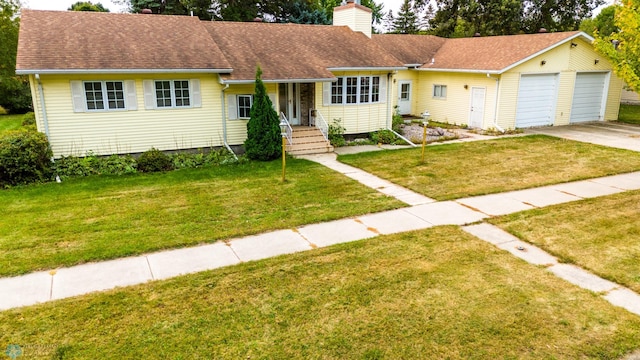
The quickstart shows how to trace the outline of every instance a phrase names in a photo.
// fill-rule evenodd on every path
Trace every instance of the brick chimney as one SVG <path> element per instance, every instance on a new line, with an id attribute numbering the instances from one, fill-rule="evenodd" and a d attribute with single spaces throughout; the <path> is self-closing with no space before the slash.
<path id="1" fill-rule="evenodd" d="M 372 33 L 372 10 L 360 4 L 358 0 L 347 0 L 346 4 L 333 9 L 333 26 L 347 26 L 354 31 L 360 31 L 370 38 Z"/>

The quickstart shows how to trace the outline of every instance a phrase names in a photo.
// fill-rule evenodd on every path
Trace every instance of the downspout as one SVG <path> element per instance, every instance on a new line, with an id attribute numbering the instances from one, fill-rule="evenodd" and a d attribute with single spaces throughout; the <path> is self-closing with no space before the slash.
<path id="1" fill-rule="evenodd" d="M 41 105 L 42 111 L 42 115 L 44 127 L 44 131 L 47 138 L 50 141 L 49 127 L 47 114 L 44 96 L 43 87 L 41 83 L 40 77 L 39 74 L 35 74 L 35 78 L 37 82 L 37 84 Z"/>
<path id="2" fill-rule="evenodd" d="M 393 115 L 391 112 L 391 91 L 392 89 L 391 80 L 393 73 L 391 73 L 391 72 L 387 74 L 387 127 L 388 129 L 392 129 L 392 121 Z"/>
<path id="3" fill-rule="evenodd" d="M 50 136 L 48 120 L 45 101 L 43 88 L 39 74 L 35 74 L 35 78 L 37 82 L 37 86 L 40 99 L 40 102 L 42 110 L 42 116 L 45 134 L 50 145 Z M 62 181 L 57 173 L 55 177 L 56 182 L 60 183 Z M 50 159 L 52 163 L 56 161 L 55 160 L 53 155 Z"/>
<path id="4" fill-rule="evenodd" d="M 498 106 L 499 93 L 500 85 L 500 79 L 499 77 L 495 79 L 496 83 L 496 91 L 495 98 L 494 111 L 494 115 L 493 124 L 500 132 L 505 133 L 505 130 L 497 124 Z"/>
<path id="5" fill-rule="evenodd" d="M 230 146 L 227 141 L 227 128 L 226 105 L 226 101 L 225 92 L 229 87 L 228 83 L 225 84 L 220 75 L 218 75 L 220 84 L 224 84 L 225 86 L 221 91 L 221 101 L 222 107 L 221 111 L 223 123 L 223 146 L 229 150 L 236 160 L 238 159 L 236 155 Z"/>

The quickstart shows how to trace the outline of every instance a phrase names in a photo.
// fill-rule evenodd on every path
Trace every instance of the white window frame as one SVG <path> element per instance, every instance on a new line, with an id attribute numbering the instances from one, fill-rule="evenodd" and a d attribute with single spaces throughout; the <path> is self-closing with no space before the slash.
<path id="1" fill-rule="evenodd" d="M 432 95 L 434 99 L 446 99 L 447 95 L 447 85 L 438 84 L 434 84 L 433 87 Z"/>
<path id="2" fill-rule="evenodd" d="M 96 80 L 92 81 L 82 81 L 82 90 L 84 97 L 84 107 L 87 112 L 121 111 L 127 111 L 127 104 L 126 100 L 127 96 L 127 90 L 124 81 L 118 80 Z M 101 101 L 104 107 L 100 109 L 90 109 L 86 86 L 88 84 L 94 84 L 99 83 L 101 87 L 100 92 L 102 96 Z M 121 92 L 122 97 L 121 99 L 123 106 L 111 108 L 109 104 L 109 90 L 107 90 L 107 83 L 121 83 L 121 90 L 115 90 L 117 95 L 117 92 Z M 96 102 L 95 98 L 92 102 Z M 116 107 L 117 103 L 118 99 L 116 99 Z"/>
<path id="3" fill-rule="evenodd" d="M 338 81 L 331 84 L 330 94 L 330 105 L 348 105 L 373 104 L 382 103 L 380 94 L 381 80 L 379 75 L 372 75 L 368 76 L 351 76 L 337 77 Z M 363 83 L 365 84 L 366 94 L 363 91 Z M 337 92 L 341 89 L 341 93 Z"/>
<path id="4" fill-rule="evenodd" d="M 253 95 L 249 94 L 240 94 L 236 95 L 236 103 L 237 119 L 249 119 L 250 117 L 250 110 L 253 104 Z M 241 108 L 241 103 L 240 99 L 242 98 L 249 98 L 249 110 L 247 114 L 247 116 L 241 116 L 240 112 Z"/>
<path id="5" fill-rule="evenodd" d="M 158 80 L 153 80 L 154 97 L 155 103 L 155 108 L 160 109 L 177 109 L 192 108 L 194 99 L 191 88 L 191 84 L 189 79 L 162 79 Z M 170 88 L 170 99 L 171 103 L 170 106 L 164 106 L 158 105 L 158 98 L 157 94 L 158 90 L 157 83 L 159 82 L 169 82 Z M 186 91 L 188 91 L 188 105 L 177 105 L 176 89 L 175 82 L 187 82 L 187 86 Z M 182 92 L 186 89 L 181 89 Z"/>

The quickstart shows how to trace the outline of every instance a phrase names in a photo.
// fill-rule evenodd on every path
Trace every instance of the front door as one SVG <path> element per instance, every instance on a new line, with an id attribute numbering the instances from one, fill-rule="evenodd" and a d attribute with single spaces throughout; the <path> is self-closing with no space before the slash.
<path id="1" fill-rule="evenodd" d="M 300 84 L 296 83 L 289 83 L 287 84 L 279 84 L 279 108 L 280 112 L 284 113 L 288 120 L 291 125 L 301 125 L 300 108 Z"/>
<path id="2" fill-rule="evenodd" d="M 469 126 L 473 128 L 482 128 L 483 124 L 484 113 L 485 99 L 485 94 L 486 88 L 474 87 L 472 89 L 471 100 L 470 115 Z"/>
<path id="3" fill-rule="evenodd" d="M 406 115 L 411 113 L 411 81 L 399 81 L 398 96 L 398 110 L 401 115 Z"/>

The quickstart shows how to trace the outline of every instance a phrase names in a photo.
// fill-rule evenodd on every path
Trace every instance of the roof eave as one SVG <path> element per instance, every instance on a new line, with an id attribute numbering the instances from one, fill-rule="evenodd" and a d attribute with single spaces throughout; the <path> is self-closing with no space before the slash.
<path id="1" fill-rule="evenodd" d="M 441 72 L 446 72 L 467 73 L 490 74 L 500 74 L 504 71 L 500 70 L 496 70 L 476 69 L 458 69 L 436 68 L 417 68 L 416 70 L 420 71 Z"/>
<path id="2" fill-rule="evenodd" d="M 580 31 L 573 35 L 560 41 L 545 48 L 514 63 L 500 70 L 500 73 L 503 73 L 512 69 L 540 55 L 546 52 L 563 44 L 579 37 L 584 37 L 587 41 L 592 42 L 594 41 L 594 38 L 584 32 Z"/>
<path id="3" fill-rule="evenodd" d="M 328 68 L 328 70 L 333 72 L 334 71 L 388 71 L 407 70 L 407 66 L 397 66 L 395 67 L 334 67 Z"/>
<path id="4" fill-rule="evenodd" d="M 261 79 L 265 83 L 305 83 L 328 82 L 332 82 L 337 81 L 337 78 L 326 78 L 294 79 Z M 255 82 L 255 79 L 249 79 L 227 80 L 222 79 L 222 84 L 251 84 Z"/>
<path id="5" fill-rule="evenodd" d="M 221 69 L 16 69 L 16 75 L 44 74 L 51 75 L 72 75 L 95 74 L 156 74 L 160 73 L 164 74 L 173 73 L 190 73 L 197 74 L 216 73 L 220 74 L 227 73 L 231 73 L 234 69 L 226 68 Z"/>

